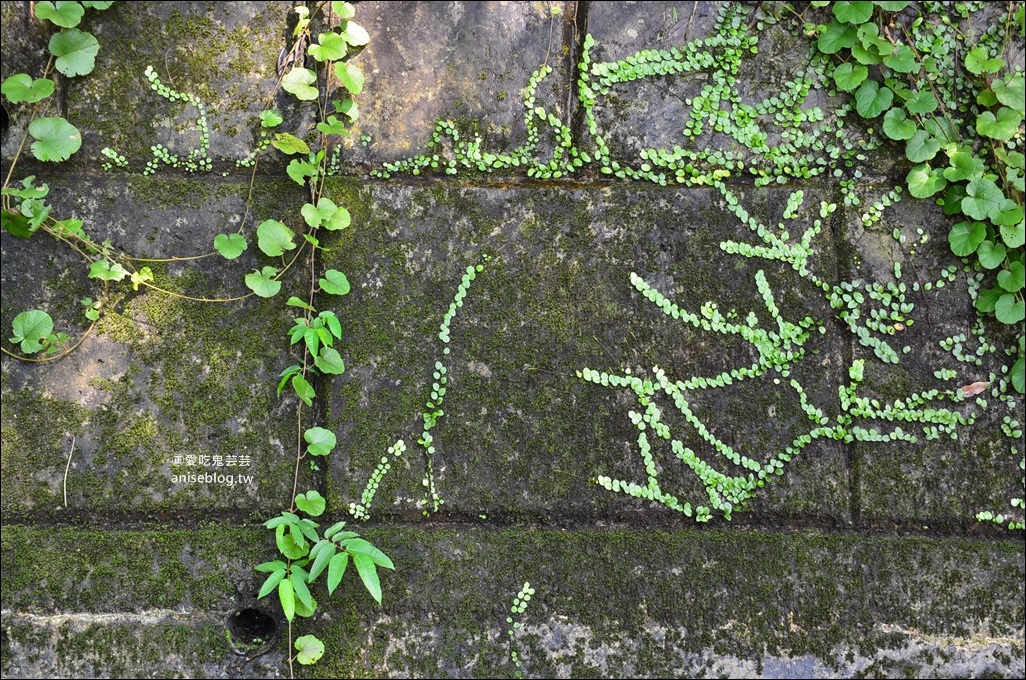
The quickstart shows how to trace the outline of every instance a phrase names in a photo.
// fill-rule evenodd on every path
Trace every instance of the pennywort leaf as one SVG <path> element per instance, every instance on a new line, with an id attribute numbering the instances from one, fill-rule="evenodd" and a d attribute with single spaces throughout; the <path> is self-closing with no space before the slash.
<path id="1" fill-rule="evenodd" d="M 887 87 L 881 87 L 875 80 L 868 80 L 861 85 L 855 94 L 856 109 L 863 118 L 873 118 L 879 115 L 889 108 L 893 100 L 893 91 Z"/>
<path id="2" fill-rule="evenodd" d="M 317 99 L 319 93 L 317 87 L 313 86 L 316 82 L 316 74 L 312 71 L 308 69 L 300 67 L 295 67 L 282 78 L 282 87 L 301 101 L 312 101 Z"/>
<path id="3" fill-rule="evenodd" d="M 311 516 L 320 516 L 324 512 L 326 505 L 325 499 L 315 490 L 310 490 L 303 494 L 297 495 L 294 500 L 296 507 L 303 512 Z"/>
<path id="4" fill-rule="evenodd" d="M 63 28 L 71 28 L 77 26 L 84 15 L 84 8 L 79 2 L 71 1 L 60 1 L 56 2 L 43 1 L 34 3 L 35 15 L 40 19 L 47 20 L 54 24 Z"/>
<path id="5" fill-rule="evenodd" d="M 36 140 L 31 146 L 34 156 L 41 161 L 65 161 L 81 147 L 82 139 L 79 130 L 61 117 L 42 117 L 34 119 L 29 125 L 28 132 Z"/>
<path id="6" fill-rule="evenodd" d="M 948 240 L 953 253 L 961 257 L 965 257 L 975 252 L 980 243 L 986 238 L 986 227 L 982 222 L 974 221 L 964 221 L 954 225 L 948 235 Z"/>
<path id="7" fill-rule="evenodd" d="M 247 287 L 260 297 L 269 298 L 277 294 L 281 290 L 282 283 L 274 278 L 279 273 L 274 267 L 266 266 L 259 271 L 255 271 L 245 276 L 245 283 Z"/>
<path id="8" fill-rule="evenodd" d="M 323 656 L 325 649 L 324 645 L 318 638 L 313 635 L 303 635 L 296 639 L 294 647 L 298 652 L 295 658 L 301 665 L 311 665 L 315 663 Z"/>
<path id="9" fill-rule="evenodd" d="M 232 234 L 220 234 L 214 238 L 214 247 L 225 259 L 232 260 L 237 258 L 247 249 L 248 245 L 245 239 L 240 234 L 234 233 Z"/>
<path id="10" fill-rule="evenodd" d="M 304 439 L 308 444 L 307 450 L 310 455 L 317 456 L 325 456 L 329 455 L 336 445 L 337 439 L 333 432 L 324 428 L 318 427 L 311 427 L 304 432 Z"/>
<path id="11" fill-rule="evenodd" d="M 53 93 L 55 86 L 54 81 L 48 78 L 32 79 L 28 74 L 20 73 L 7 78 L 0 87 L 0 91 L 13 103 L 33 103 L 48 97 Z"/>
<path id="12" fill-rule="evenodd" d="M 76 28 L 69 28 L 53 35 L 49 42 L 49 51 L 56 57 L 55 66 L 58 71 L 69 77 L 82 76 L 91 73 L 95 66 L 95 58 L 99 51 L 99 44 L 95 37 Z"/>
<path id="13" fill-rule="evenodd" d="M 263 253 L 271 257 L 283 255 L 285 251 L 295 249 L 296 245 L 293 240 L 294 232 L 281 222 L 269 218 L 257 227 L 258 246 Z"/>
<path id="14" fill-rule="evenodd" d="M 329 294 L 342 296 L 348 294 L 350 290 L 350 285 L 344 273 L 333 269 L 330 269 L 325 272 L 325 276 L 318 279 L 318 285 L 322 291 Z"/>

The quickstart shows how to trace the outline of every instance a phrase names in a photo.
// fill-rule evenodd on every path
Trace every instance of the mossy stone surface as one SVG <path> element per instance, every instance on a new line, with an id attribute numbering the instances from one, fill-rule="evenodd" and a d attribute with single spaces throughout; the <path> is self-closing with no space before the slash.
<path id="1" fill-rule="evenodd" d="M 215 508 L 246 513 L 289 502 L 287 446 L 295 439 L 295 417 L 275 394 L 276 376 L 290 361 L 286 343 L 268 342 L 269 335 L 284 338 L 291 321 L 277 302 L 254 298 L 210 304 L 174 296 L 225 300 L 249 294 L 242 280 L 248 271 L 270 263 L 253 244 L 243 256 L 231 263 L 215 254 L 202 259 L 136 263 L 153 269 L 156 285 L 176 295 L 145 289 L 117 293 L 95 329 L 66 361 L 24 364 L 3 356 L 3 510 L 5 518 L 29 511 L 45 518 L 54 513 L 164 512 L 179 515 Z M 257 182 L 249 216 L 244 220 L 249 183 L 137 177 L 63 181 L 53 198 L 56 212 L 81 219 L 91 236 L 142 257 L 190 257 L 212 252 L 213 237 L 242 227 L 251 239 L 258 221 L 299 210 L 298 197 L 288 182 Z M 102 286 L 85 276 L 89 267 L 71 250 L 41 236 L 25 241 L 2 234 L 4 261 L 3 311 L 5 320 L 23 309 L 49 308 L 57 327 L 77 340 L 89 327 L 78 299 L 101 296 Z M 200 480 L 174 476 L 201 474 Z"/>
<path id="2" fill-rule="evenodd" d="M 538 92 L 539 100 L 568 117 L 570 65 L 563 36 L 572 20 L 565 8 L 576 3 L 552 2 L 490 3 L 472 2 L 426 3 L 404 2 L 361 2 L 355 20 L 373 35 L 372 45 L 352 60 L 368 77 L 359 101 L 361 114 L 346 145 L 345 162 L 369 167 L 424 152 L 437 120 L 453 120 L 469 136 L 480 135 L 488 148 L 509 150 L 526 140 L 520 92 L 536 69 L 546 63 L 554 69 Z M 365 144 L 360 138 L 365 135 L 371 139 Z"/>
<path id="3" fill-rule="evenodd" d="M 309 677 L 381 676 L 492 677 L 511 674 L 510 647 L 517 650 L 528 674 L 552 677 L 776 675 L 787 669 L 821 675 L 869 673 L 896 662 L 924 674 L 968 673 L 1010 677 L 1021 675 L 1023 656 L 1018 636 L 1023 615 L 1022 552 L 1017 542 L 818 535 L 751 531 L 527 530 L 523 528 L 441 527 L 421 523 L 368 529 L 364 534 L 393 557 L 397 572 L 382 574 L 385 597 L 380 608 L 369 599 L 353 572 L 332 599 L 316 588 L 320 614 L 299 626 L 325 640 L 329 651 L 317 667 L 296 669 Z M 287 634 L 279 617 L 279 640 L 271 652 L 247 664 L 232 656 L 222 626 L 239 607 L 258 606 L 271 611 L 274 601 L 252 602 L 262 576 L 250 568 L 271 548 L 269 531 L 239 527 L 116 531 L 7 525 L 2 538 L 5 587 L 3 671 L 10 678 L 66 670 L 71 674 L 130 674 L 161 669 L 167 674 L 271 677 L 280 674 Z M 511 642 L 507 633 L 508 607 L 526 580 L 536 589 Z M 147 637 L 161 635 L 158 660 Z"/>

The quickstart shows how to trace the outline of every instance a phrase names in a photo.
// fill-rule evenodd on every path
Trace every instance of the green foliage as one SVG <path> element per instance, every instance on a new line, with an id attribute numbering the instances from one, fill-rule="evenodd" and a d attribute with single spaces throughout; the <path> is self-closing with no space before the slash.
<path id="1" fill-rule="evenodd" d="M 70 77 L 87 75 L 92 72 L 95 66 L 95 58 L 99 50 L 98 41 L 90 34 L 74 28 L 68 28 L 52 36 L 49 45 L 50 52 L 57 57 L 55 64 L 56 69 L 63 74 Z"/>
<path id="2" fill-rule="evenodd" d="M 304 439 L 308 444 L 307 450 L 310 455 L 317 456 L 326 456 L 330 454 L 336 445 L 337 441 L 336 436 L 329 430 L 318 427 L 313 427 L 306 430 L 304 434 Z"/>
<path id="3" fill-rule="evenodd" d="M 81 147 L 82 139 L 79 130 L 61 117 L 44 117 L 36 118 L 29 124 L 28 132 L 35 140 L 31 146 L 33 154 L 38 160 L 56 162 L 67 160 L 73 154 Z"/>
<path id="4" fill-rule="evenodd" d="M 48 339 L 52 337 L 54 326 L 52 319 L 44 310 L 33 310 L 19 313 L 13 321 L 12 326 L 13 335 L 9 342 L 20 344 L 21 351 L 27 354 L 34 354 L 43 350 L 48 344 Z"/>
<path id="5" fill-rule="evenodd" d="M 324 645 L 320 640 L 313 635 L 307 634 L 296 639 L 294 647 L 298 652 L 296 659 L 300 664 L 307 665 L 311 665 L 317 662 L 323 655 L 325 650 Z"/>
<path id="6" fill-rule="evenodd" d="M 58 26 L 65 28 L 70 28 L 78 25 L 84 15 L 84 7 L 78 2 L 65 2 L 61 1 L 55 2 L 44 1 L 35 3 L 35 12 L 37 17 L 49 21 Z"/>
<path id="7" fill-rule="evenodd" d="M 270 266 L 264 266 L 259 270 L 255 270 L 245 276 L 245 285 L 254 293 L 260 297 L 267 298 L 273 297 L 280 291 L 282 284 L 278 278 L 279 274 L 278 270 Z"/>
<path id="8" fill-rule="evenodd" d="M 282 78 L 282 87 L 301 101 L 312 101 L 317 99 L 319 91 L 315 85 L 317 78 L 315 73 L 308 69 L 300 67 L 295 67 Z"/>
<path id="9" fill-rule="evenodd" d="M 258 248 L 267 256 L 274 257 L 283 255 L 285 252 L 297 248 L 294 239 L 295 233 L 281 222 L 272 219 L 268 219 L 261 223 L 257 229 Z"/>
<path id="10" fill-rule="evenodd" d="M 0 91 L 13 103 L 34 103 L 48 97 L 53 93 L 55 86 L 54 81 L 48 78 L 34 79 L 26 74 L 15 74 L 6 79 L 0 87 Z"/>
<path id="11" fill-rule="evenodd" d="M 510 639 L 510 660 L 514 667 L 514 678 L 523 678 L 523 663 L 515 647 L 516 633 L 522 627 L 522 623 L 518 618 L 522 616 L 526 610 L 529 603 L 537 591 L 526 581 L 520 590 L 514 598 L 505 621 L 508 626 L 507 633 Z"/>
<path id="12" fill-rule="evenodd" d="M 416 443 L 423 448 L 425 473 L 422 482 L 425 494 L 424 503 L 427 509 L 423 511 L 425 516 L 440 510 L 445 501 L 438 492 L 434 476 L 433 457 L 436 451 L 432 431 L 445 414 L 442 407 L 448 388 L 448 369 L 442 360 L 436 360 L 431 377 L 430 393 L 422 413 L 422 429 Z M 406 446 L 404 439 L 400 439 L 390 447 L 372 473 L 362 493 L 360 503 L 350 503 L 349 512 L 356 520 L 370 520 L 370 507 L 385 475 L 391 470 L 393 461 L 405 454 Z M 451 327 L 458 312 L 462 307 L 473 282 L 491 256 L 484 255 L 480 264 L 466 267 L 456 291 L 439 327 L 438 339 L 443 343 L 442 352 L 443 359 L 450 354 Z"/>
<path id="13" fill-rule="evenodd" d="M 234 234 L 220 234 L 214 238 L 214 247 L 225 259 L 232 260 L 237 258 L 247 249 L 248 245 L 244 237 L 236 233 Z"/>
<path id="14" fill-rule="evenodd" d="M 327 585 L 329 597 L 337 589 L 345 573 L 348 560 L 352 559 L 369 594 L 380 604 L 383 599 L 377 567 L 394 570 L 394 564 L 384 553 L 353 531 L 344 531 L 345 522 L 336 523 L 319 533 L 319 525 L 308 518 L 301 518 L 291 511 L 283 511 L 280 515 L 265 522 L 263 526 L 274 531 L 276 544 L 284 560 L 276 560 L 258 565 L 255 570 L 268 574 L 258 594 L 261 599 L 277 592 L 284 616 L 290 623 L 295 616 L 310 617 L 315 613 L 318 604 L 310 589 L 327 568 Z M 315 516 L 322 514 L 325 508 L 325 500 L 315 491 L 310 491 L 296 497 L 296 504 L 300 511 Z"/>
<path id="15" fill-rule="evenodd" d="M 995 272 L 993 286 L 976 299 L 980 313 L 993 313 L 1001 323 L 1016 324 L 1022 322 L 1023 295 L 1014 272 L 1026 262 L 1023 246 L 1023 153 L 1026 82 L 1021 70 L 1009 71 L 1002 55 L 1012 34 L 1014 18 L 1011 12 L 981 34 L 962 26 L 938 3 L 926 3 L 916 9 L 916 17 L 897 30 L 892 12 L 908 3 L 835 3 L 831 5 L 832 17 L 824 14 L 816 47 L 825 55 L 834 55 L 833 77 L 839 89 L 851 91 L 857 81 L 861 83 L 855 93 L 856 111 L 869 119 L 884 114 L 883 133 L 892 140 L 904 140 L 906 158 L 917 165 L 907 175 L 907 185 L 914 198 L 929 198 L 945 190 L 944 213 L 970 218 L 955 222 L 947 238 L 955 255 L 972 259 L 980 268 Z M 880 71 L 862 82 L 856 69 L 865 64 L 877 65 Z M 957 14 L 968 18 L 970 5 L 960 5 Z"/>

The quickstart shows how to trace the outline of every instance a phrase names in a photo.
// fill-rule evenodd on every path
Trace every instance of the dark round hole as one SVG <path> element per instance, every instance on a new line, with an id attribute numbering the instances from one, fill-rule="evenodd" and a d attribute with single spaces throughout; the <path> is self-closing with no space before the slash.
<path id="1" fill-rule="evenodd" d="M 246 608 L 237 611 L 228 618 L 227 627 L 235 644 L 242 649 L 258 647 L 273 641 L 277 633 L 277 624 L 273 617 L 258 608 Z"/>

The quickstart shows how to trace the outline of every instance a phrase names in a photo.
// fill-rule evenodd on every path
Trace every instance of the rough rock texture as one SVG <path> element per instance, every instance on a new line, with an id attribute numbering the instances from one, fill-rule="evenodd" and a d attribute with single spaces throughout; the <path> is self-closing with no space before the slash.
<path id="1" fill-rule="evenodd" d="M 594 35 L 596 62 L 686 44 L 716 31 L 715 3 L 359 2 L 355 8 L 372 41 L 354 60 L 368 75 L 360 115 L 325 194 L 352 213 L 348 230 L 322 234 L 316 268 L 345 271 L 353 290 L 344 298 L 318 294 L 315 303 L 342 319 L 345 375 L 315 381 L 318 396 L 301 417 L 338 435 L 331 457 L 302 463 L 300 489 L 318 489 L 328 501 L 322 525 L 343 519 L 392 557 L 397 571 L 382 573 L 383 606 L 372 603 L 353 572 L 331 599 L 319 585 L 317 615 L 294 623 L 296 634 L 315 633 L 328 650 L 309 676 L 505 677 L 514 674 L 514 650 L 527 676 L 753 677 L 952 676 L 1022 677 L 1024 670 L 1024 554 L 1022 534 L 974 520 L 978 511 L 1010 512 L 1009 499 L 1022 496 L 1021 445 L 1001 432 L 1002 418 L 1022 412 L 1023 400 L 932 404 L 977 420 L 931 441 L 893 442 L 815 440 L 727 521 L 715 511 L 709 524 L 596 484 L 601 476 L 645 485 L 648 475 L 630 412 L 644 410 L 631 390 L 583 380 L 583 370 L 685 381 L 752 365 L 760 355 L 749 341 L 670 318 L 630 284 L 633 271 L 685 311 L 769 330 L 808 319 L 811 332 L 789 371 L 686 392 L 694 416 L 725 444 L 762 465 L 813 428 L 790 381 L 829 419 L 843 414 L 838 393 L 856 360 L 866 361 L 860 395 L 886 403 L 932 389 L 948 390 L 999 375 L 1010 334 L 987 326 L 996 350 L 974 367 L 955 360 L 938 342 L 971 331 L 976 319 L 961 266 L 946 247 L 949 219 L 929 202 L 905 198 L 872 221 L 864 212 L 905 177 L 889 146 L 872 152 L 856 189 L 863 205 L 849 205 L 831 176 L 756 188 L 745 174 L 727 179 L 723 191 L 612 179 L 589 167 L 561 181 L 529 180 L 524 172 L 367 176 L 370 170 L 424 151 L 440 118 L 481 136 L 483 149 L 506 153 L 526 140 L 521 92 L 537 67 L 552 65 L 536 101 L 590 144 L 574 82 L 585 31 Z M 300 231 L 306 192 L 286 176 L 284 155 L 269 150 L 255 174 L 236 163 L 252 150 L 288 31 L 291 3 L 136 2 L 89 14 L 83 26 L 102 43 L 94 75 L 58 82 L 56 105 L 83 131 L 83 149 L 66 165 L 19 158 L 15 179 L 33 174 L 50 186 L 55 215 L 78 218 L 97 242 L 108 240 L 152 269 L 158 290 L 113 282 L 107 310 L 90 333 L 79 300 L 104 292 L 76 252 L 53 239 L 0 237 L 4 350 L 15 314 L 40 307 L 80 346 L 56 363 L 30 363 L 2 356 L 2 672 L 5 677 L 179 676 L 286 677 L 287 626 L 275 596 L 256 600 L 264 576 L 252 568 L 277 556 L 272 534 L 260 526 L 291 501 L 299 401 L 290 389 L 275 394 L 280 371 L 300 358 L 286 335 L 299 311 L 284 301 L 310 290 L 306 249 L 272 300 L 246 296 L 245 274 L 276 262 L 256 250 L 255 225 L 274 218 Z M 596 105 L 596 118 L 615 158 L 636 166 L 643 147 L 673 148 L 693 97 L 711 76 L 697 74 L 631 82 Z M 841 322 L 814 281 L 894 283 L 899 262 L 915 318 L 890 337 L 902 361 L 885 365 Z M 766 98 L 805 63 L 807 39 L 779 24 L 767 28 L 735 84 L 745 101 Z M 838 204 L 809 243 L 808 275 L 775 258 L 726 253 L 725 241 L 760 242 L 731 210 L 725 191 L 762 225 L 801 236 L 827 203 Z M 198 144 L 195 108 L 158 98 L 142 75 L 147 65 L 178 90 L 199 96 L 209 108 L 213 170 L 142 172 L 156 143 L 184 155 Z M 2 75 L 43 70 L 46 34 L 22 2 L 2 4 Z M 649 430 L 660 488 L 697 507 L 709 500 L 699 476 Z M 674 435 L 724 474 L 741 475 L 662 394 L 655 399 Z M 429 456 L 419 444 L 438 361 L 448 381 Z M 5 103 L 13 121 L 1 148 L 5 176 L 27 126 L 28 108 Z M 279 91 L 270 102 L 286 118 L 281 129 L 308 131 L 313 114 Z M 275 624 L 256 641 L 240 638 L 237 613 L 251 608 L 273 615 Z M 241 230 L 251 244 L 236 261 L 210 255 L 214 236 Z M 390 462 L 363 522 L 349 516 L 382 458 Z M 446 334 L 438 330 L 468 267 L 479 266 Z M 526 580 L 537 590 L 510 637 L 509 608 Z M 128 170 L 101 172 L 103 146 L 126 155 Z M 805 104 L 831 110 L 841 97 L 816 89 Z M 694 142 L 703 149 L 728 143 L 712 134 Z M 804 198 L 792 217 L 787 203 L 799 188 Z M 406 452 L 386 454 L 402 438 Z"/>

